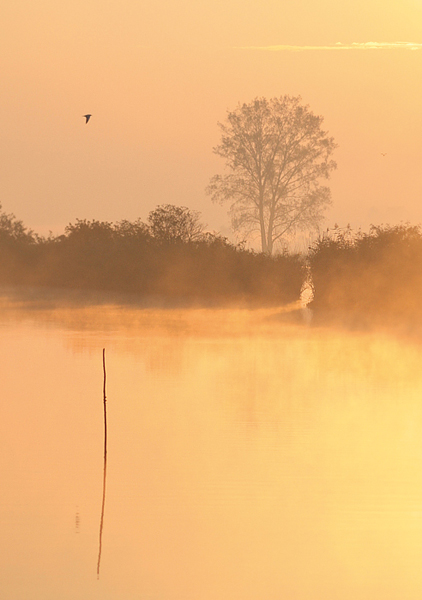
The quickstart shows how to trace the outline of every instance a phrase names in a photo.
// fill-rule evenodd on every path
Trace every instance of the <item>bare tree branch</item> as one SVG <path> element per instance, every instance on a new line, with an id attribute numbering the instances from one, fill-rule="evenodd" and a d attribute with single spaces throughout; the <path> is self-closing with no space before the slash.
<path id="1" fill-rule="evenodd" d="M 218 123 L 222 133 L 221 143 L 214 148 L 214 153 L 225 159 L 226 173 L 212 178 L 206 190 L 214 202 L 229 202 L 233 228 L 250 236 L 260 232 L 262 251 L 272 253 L 275 244 L 298 229 L 316 229 L 322 220 L 324 211 L 331 202 L 329 189 L 320 185 L 319 179 L 328 179 L 337 164 L 330 158 L 336 146 L 334 139 L 322 130 L 323 118 L 312 113 L 307 105 L 302 105 L 300 97 L 284 96 L 268 100 L 264 98 L 257 98 L 248 104 L 239 105 L 234 111 L 228 113 L 225 123 Z"/>

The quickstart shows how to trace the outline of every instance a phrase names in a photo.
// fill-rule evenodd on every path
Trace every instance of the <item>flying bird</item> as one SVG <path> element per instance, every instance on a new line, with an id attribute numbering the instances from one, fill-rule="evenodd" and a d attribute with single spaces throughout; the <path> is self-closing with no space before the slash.
<path id="1" fill-rule="evenodd" d="M 386 153 L 381 153 L 382 156 L 386 156 Z"/>
<path id="2" fill-rule="evenodd" d="M 91 114 L 87 114 L 82 116 L 86 119 L 86 124 L 87 124 L 89 120 L 92 115 Z"/>

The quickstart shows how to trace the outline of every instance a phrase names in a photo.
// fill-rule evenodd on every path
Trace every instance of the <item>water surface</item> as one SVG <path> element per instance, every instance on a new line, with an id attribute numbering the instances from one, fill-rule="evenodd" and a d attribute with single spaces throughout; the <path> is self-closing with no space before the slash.
<path id="1" fill-rule="evenodd" d="M 277 311 L 145 310 L 112 306 L 30 308 L 2 302 L 0 322 L 0 354 L 2 399 L 0 411 L 0 470 L 2 489 L 0 504 L 0 578 L 3 597 L 12 600 L 145 600 L 357 600 L 419 600 L 422 580 L 422 380 L 420 347 L 387 336 L 316 329 L 284 323 Z M 107 351 L 108 393 L 108 470 L 100 580 L 96 576 L 103 464 L 102 347 Z"/>

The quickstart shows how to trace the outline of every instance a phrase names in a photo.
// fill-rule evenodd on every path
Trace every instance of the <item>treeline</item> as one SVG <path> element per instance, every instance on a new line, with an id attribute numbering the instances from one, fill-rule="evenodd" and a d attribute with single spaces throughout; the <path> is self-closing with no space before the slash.
<path id="1" fill-rule="evenodd" d="M 0 213 L 0 285 L 33 286 L 79 290 L 97 290 L 130 294 L 139 299 L 162 304 L 209 305 L 224 305 L 244 303 L 250 305 L 277 305 L 289 303 L 299 298 L 304 276 L 304 260 L 297 254 L 284 254 L 272 256 L 247 250 L 241 245 L 234 245 L 220 235 L 205 232 L 198 213 L 187 208 L 164 204 L 151 212 L 146 223 L 140 220 L 113 222 L 79 220 L 67 226 L 63 235 L 42 237 L 29 230 L 13 214 Z"/>
<path id="2" fill-rule="evenodd" d="M 369 233 L 353 232 L 348 228 L 344 230 L 336 229 L 329 234 L 321 237 L 309 250 L 308 262 L 312 278 L 314 297 L 311 306 L 317 319 L 359 327 L 363 326 L 406 329 L 407 331 L 420 330 L 422 323 L 422 234 L 420 226 L 402 225 L 392 226 L 372 226 Z"/>
<path id="3" fill-rule="evenodd" d="M 184 207 L 163 205 L 150 212 L 147 221 L 121 221 L 117 223 L 81 220 L 67 226 L 63 235 L 42 237 L 25 227 L 14 215 L 2 212 L 0 204 L 0 286 L 23 286 L 111 292 L 130 294 L 137 300 L 160 305 L 216 306 L 245 304 L 249 306 L 282 305 L 299 300 L 304 283 L 311 284 L 314 296 L 310 304 L 316 322 L 338 323 L 359 327 L 395 327 L 422 330 L 422 231 L 418 225 L 372 226 L 368 233 L 336 228 L 322 235 L 309 249 L 307 256 L 286 252 L 273 256 L 248 250 L 241 244 L 235 245 L 219 234 L 206 232 L 199 213 Z"/>

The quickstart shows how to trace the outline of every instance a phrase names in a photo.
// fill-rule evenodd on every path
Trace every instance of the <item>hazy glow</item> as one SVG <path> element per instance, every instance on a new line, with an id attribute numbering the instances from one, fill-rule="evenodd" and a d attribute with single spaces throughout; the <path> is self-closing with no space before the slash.
<path id="1" fill-rule="evenodd" d="M 111 1 L 89 0 L 59 3 L 53 0 L 3 2 L 0 43 L 0 64 L 2 87 L 0 119 L 1 196 L 5 210 L 14 212 L 36 231 L 61 233 L 68 222 L 80 218 L 113 220 L 144 218 L 157 204 L 174 203 L 202 211 L 208 227 L 230 233 L 226 209 L 212 204 L 203 190 L 222 164 L 211 151 L 218 142 L 218 121 L 223 121 L 227 110 L 258 96 L 300 95 L 316 114 L 324 115 L 324 125 L 340 146 L 336 154 L 338 169 L 331 179 L 333 202 L 327 224 L 367 226 L 372 222 L 422 221 L 422 121 L 420 103 L 422 92 L 422 53 L 401 51 L 421 47 L 422 2 L 413 0 L 359 0 L 352 3 L 335 0 L 250 0 L 214 0 Z M 240 51 L 235 48 L 279 48 L 281 43 L 285 51 Z M 93 113 L 88 127 L 80 115 Z M 363 49 L 381 50 L 377 52 L 353 51 Z"/>
<path id="2" fill-rule="evenodd" d="M 420 349 L 387 337 L 302 329 L 286 325 L 269 311 L 126 311 L 120 307 L 56 310 L 21 310 L 3 305 L 0 315 L 3 407 L 0 422 L 1 478 L 2 482 L 0 576 L 4 598 L 134 600 L 148 598 L 174 600 L 256 600 L 260 598 L 294 598 L 298 600 L 347 600 L 385 598 L 419 600 L 422 583 L 422 483 L 420 431 L 422 427 Z M 100 581 L 96 579 L 98 532 L 101 506 L 103 434 L 102 379 L 102 347 L 107 347 L 108 401 L 108 477 Z"/>

